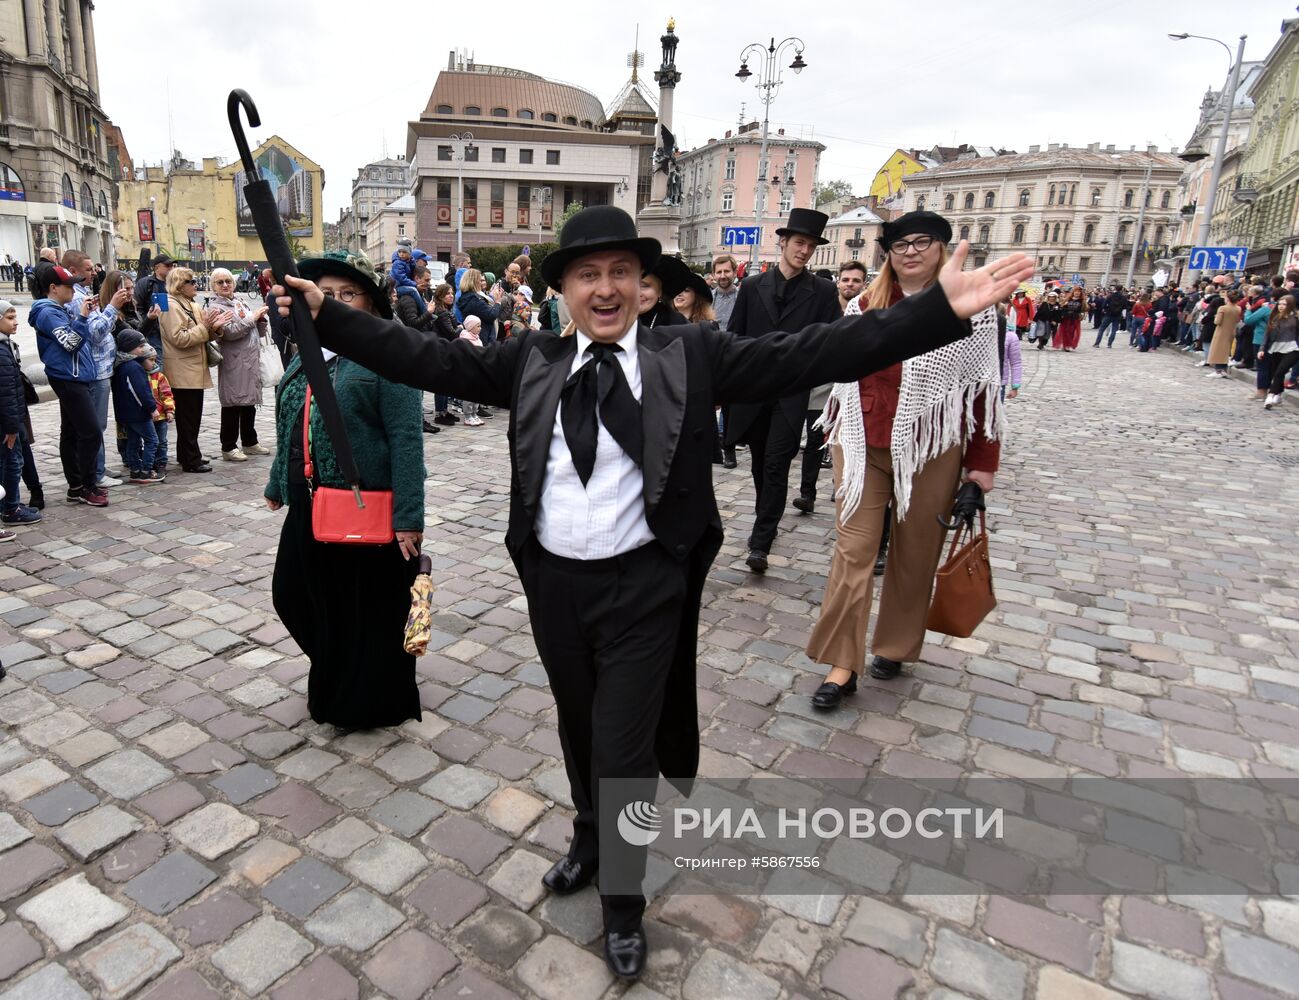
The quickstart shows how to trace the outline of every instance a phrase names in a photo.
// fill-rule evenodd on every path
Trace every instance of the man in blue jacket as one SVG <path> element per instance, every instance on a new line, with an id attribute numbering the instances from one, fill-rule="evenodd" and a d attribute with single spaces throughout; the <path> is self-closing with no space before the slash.
<path id="1" fill-rule="evenodd" d="M 37 334 L 38 349 L 49 383 L 59 402 L 61 422 L 60 435 L 60 457 L 68 487 L 66 501 L 104 507 L 108 505 L 107 492 L 96 485 L 96 462 L 102 439 L 92 397 L 92 387 L 97 375 L 88 322 L 90 299 L 83 300 L 80 315 L 72 316 L 66 310 L 74 295 L 75 277 L 64 268 L 50 265 L 40 271 L 37 292 L 42 296 L 32 303 L 29 319 Z"/>

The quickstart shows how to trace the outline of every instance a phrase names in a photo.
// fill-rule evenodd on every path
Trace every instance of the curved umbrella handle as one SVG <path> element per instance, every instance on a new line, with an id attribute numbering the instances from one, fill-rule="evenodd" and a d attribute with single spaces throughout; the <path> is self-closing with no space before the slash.
<path id="1" fill-rule="evenodd" d="M 260 117 L 255 104 L 250 95 L 244 89 L 236 88 L 230 92 L 227 102 L 227 113 L 229 122 L 246 176 L 249 183 L 259 178 L 260 174 L 252 156 L 240 115 L 240 107 L 246 111 L 250 128 L 261 126 Z"/>

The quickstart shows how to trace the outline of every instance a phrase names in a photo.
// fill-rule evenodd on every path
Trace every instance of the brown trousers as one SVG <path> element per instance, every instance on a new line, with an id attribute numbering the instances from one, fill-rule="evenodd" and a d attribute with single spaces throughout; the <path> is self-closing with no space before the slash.
<path id="1" fill-rule="evenodd" d="M 913 478 L 910 506 L 904 521 L 894 519 L 872 649 L 874 654 L 900 662 L 915 661 L 921 653 L 933 584 L 947 534 L 936 517 L 949 518 L 962 467 L 963 450 L 955 446 L 925 464 Z M 864 492 L 857 509 L 846 524 L 840 522 L 820 617 L 811 633 L 806 652 L 813 661 L 861 672 L 864 667 L 876 560 L 887 506 L 893 496 L 892 460 L 888 449 L 868 447 Z M 838 447 L 832 449 L 836 490 L 841 478 L 842 455 Z M 836 500 L 836 517 L 842 502 Z"/>

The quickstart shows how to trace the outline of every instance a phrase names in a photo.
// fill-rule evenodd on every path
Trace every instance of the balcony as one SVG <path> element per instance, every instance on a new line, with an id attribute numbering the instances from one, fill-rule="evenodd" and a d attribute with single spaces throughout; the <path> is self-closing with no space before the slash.
<path id="1" fill-rule="evenodd" d="M 846 247 L 854 249 L 864 248 L 866 241 L 862 238 L 850 238 L 845 241 Z"/>
<path id="2" fill-rule="evenodd" d="M 1197 202 L 1191 202 L 1181 207 L 1180 211 L 1180 215 L 1187 218 L 1190 218 L 1194 216 L 1197 210 Z"/>
<path id="3" fill-rule="evenodd" d="M 1257 200 L 1260 194 L 1260 179 L 1254 175 L 1242 174 L 1235 177 L 1235 185 L 1232 196 L 1234 201 L 1244 204 L 1251 204 Z"/>

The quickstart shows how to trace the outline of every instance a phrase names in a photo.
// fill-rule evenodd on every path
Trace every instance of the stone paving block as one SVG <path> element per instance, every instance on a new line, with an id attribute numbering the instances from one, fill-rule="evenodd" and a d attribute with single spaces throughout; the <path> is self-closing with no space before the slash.
<path id="1" fill-rule="evenodd" d="M 186 722 L 177 722 L 140 738 L 139 743 L 159 756 L 169 760 L 180 756 L 207 742 L 209 738 L 207 733 Z"/>
<path id="2" fill-rule="evenodd" d="M 489 894 L 480 883 L 465 878 L 443 867 L 429 875 L 406 897 L 406 901 L 420 910 L 435 924 L 444 929 L 453 927 L 489 900 Z"/>
<path id="3" fill-rule="evenodd" d="M 350 880 L 328 866 L 313 858 L 304 858 L 295 862 L 264 886 L 262 893 L 264 898 L 299 919 L 304 920 L 322 904 L 350 884 Z"/>
<path id="4" fill-rule="evenodd" d="M 306 747 L 282 761 L 276 767 L 276 771 L 285 776 L 311 782 L 316 780 L 333 768 L 342 763 L 342 757 L 316 747 Z"/>
<path id="5" fill-rule="evenodd" d="M 196 970 L 184 969 L 173 972 L 165 977 L 157 984 L 139 996 L 139 1000 L 225 1000 Z"/>
<path id="6" fill-rule="evenodd" d="M 547 892 L 540 879 L 552 866 L 552 862 L 531 852 L 520 849 L 509 855 L 488 880 L 487 885 L 525 911 L 530 910 Z"/>
<path id="7" fill-rule="evenodd" d="M 216 874 L 183 852 L 177 851 L 163 857 L 154 865 L 126 883 L 123 891 L 125 895 L 152 913 L 162 915 L 168 914 L 217 879 Z"/>
<path id="8" fill-rule="evenodd" d="M 573 808 L 569 781 L 565 770 L 562 766 L 544 770 L 534 776 L 532 782 L 537 791 L 546 798 L 569 809 Z"/>
<path id="9" fill-rule="evenodd" d="M 274 788 L 278 783 L 278 778 L 270 771 L 255 764 L 249 763 L 235 767 L 209 782 L 222 792 L 234 805 L 240 805 Z"/>
<path id="10" fill-rule="evenodd" d="M 368 950 L 406 921 L 401 913 L 364 889 L 356 888 L 344 894 L 318 911 L 305 925 L 306 931 L 326 946 L 341 946 L 357 952 Z"/>
<path id="11" fill-rule="evenodd" d="M 0 796 L 15 802 L 20 802 L 38 795 L 67 780 L 70 776 L 60 768 L 46 760 L 36 760 L 13 769 L 0 777 Z"/>
<path id="12" fill-rule="evenodd" d="M 8 813 L 0 812 L 0 852 L 23 843 L 32 838 L 33 834 Z"/>
<path id="13" fill-rule="evenodd" d="M 603 920 L 599 898 L 595 886 L 589 886 L 573 894 L 565 895 L 547 894 L 537 912 L 537 917 L 568 939 L 585 946 L 595 942 L 603 933 Z"/>
<path id="14" fill-rule="evenodd" d="M 419 787 L 422 793 L 433 797 L 456 809 L 466 810 L 474 807 L 497 787 L 496 779 L 478 769 L 458 764 L 452 764 Z"/>
<path id="15" fill-rule="evenodd" d="M 776 1000 L 781 990 L 779 982 L 729 955 L 709 947 L 689 971 L 682 988 L 682 996 L 687 1000 Z"/>
<path id="16" fill-rule="evenodd" d="M 433 771 L 440 765 L 440 759 L 437 755 L 414 744 L 403 743 L 386 752 L 375 761 L 375 767 L 386 774 L 395 781 L 401 783 L 416 781 Z"/>
<path id="17" fill-rule="evenodd" d="M 1209 1000 L 1211 990 L 1209 976 L 1201 969 L 1151 950 L 1122 941 L 1115 941 L 1113 945 L 1111 984 L 1119 989 L 1154 1000 Z"/>
<path id="18" fill-rule="evenodd" d="M 508 787 L 499 790 L 489 798 L 483 811 L 485 818 L 494 826 L 515 838 L 521 837 L 532 824 L 544 814 L 546 807 L 544 802 L 516 788 Z"/>
<path id="19" fill-rule="evenodd" d="M 230 863 L 230 872 L 255 885 L 263 885 L 303 854 L 299 848 L 270 837 L 265 837 L 243 852 Z"/>
<path id="20" fill-rule="evenodd" d="M 17 914 L 35 924 L 55 945 L 60 951 L 68 951 L 125 918 L 128 912 L 127 908 L 114 901 L 88 882 L 84 874 L 78 874 L 63 881 L 32 898 L 17 908 Z"/>
<path id="21" fill-rule="evenodd" d="M 1035 1000 L 1122 1000 L 1123 995 L 1058 967 L 1048 966 L 1041 970 L 1035 995 Z"/>
<path id="22" fill-rule="evenodd" d="M 445 947 L 421 932 L 413 929 L 399 934 L 377 951 L 373 957 L 362 966 L 362 971 L 373 984 L 396 1000 L 417 1000 L 459 964 L 457 958 Z"/>
<path id="23" fill-rule="evenodd" d="M 19 896 L 66 868 L 68 864 L 61 856 L 40 843 L 26 843 L 0 854 L 0 902 Z"/>
<path id="24" fill-rule="evenodd" d="M 207 944 L 226 941 L 233 932 L 260 914 L 261 910 L 230 889 L 221 889 L 208 897 L 177 912 L 171 918 L 171 922 L 178 928 L 187 932 L 188 945 L 192 948 L 198 948 Z"/>
<path id="25" fill-rule="evenodd" d="M 0 741 L 0 773 L 17 764 L 30 759 L 32 754 L 16 739 Z"/>
<path id="26" fill-rule="evenodd" d="M 354 853 L 344 865 L 345 869 L 354 876 L 384 894 L 396 893 L 408 884 L 429 865 L 429 861 L 421 851 L 397 838 L 385 835 Z"/>
<path id="27" fill-rule="evenodd" d="M 313 790 L 295 782 L 285 782 L 273 791 L 259 798 L 250 804 L 249 808 L 258 814 L 275 818 L 279 826 L 295 837 L 305 837 L 339 815 L 339 808 L 327 802 Z"/>
<path id="28" fill-rule="evenodd" d="M 697 934 L 701 939 L 739 945 L 747 939 L 757 926 L 761 918 L 761 911 L 750 903 L 741 898 L 708 894 L 698 885 L 675 894 L 664 901 L 659 919 Z"/>
<path id="29" fill-rule="evenodd" d="M 255 755 L 265 760 L 275 760 L 304 743 L 302 736 L 283 730 L 272 730 L 252 733 L 242 739 L 242 746 Z"/>
<path id="30" fill-rule="evenodd" d="M 464 863 L 474 874 L 479 874 L 510 846 L 507 840 L 489 831 L 477 822 L 458 815 L 450 815 L 434 823 L 420 838 L 421 843 L 443 856 Z"/>
<path id="31" fill-rule="evenodd" d="M 227 772 L 246 761 L 245 755 L 227 744 L 209 740 L 193 750 L 176 758 L 172 762 L 180 772 L 190 775 L 203 775 Z"/>
<path id="32" fill-rule="evenodd" d="M 108 881 L 114 883 L 122 883 L 130 880 L 157 862 L 164 854 L 166 847 L 166 839 L 153 831 L 146 831 L 129 838 L 107 852 L 100 864 L 100 869 Z"/>
<path id="33" fill-rule="evenodd" d="M 57 744 L 53 749 L 69 767 L 79 768 L 120 749 L 122 743 L 109 733 L 101 730 L 92 730 L 80 734 L 64 742 Z"/>
<path id="34" fill-rule="evenodd" d="M 359 996 L 359 984 L 356 978 L 329 955 L 321 954 L 294 973 L 279 987 L 272 992 L 270 1000 L 356 1000 Z"/>
<path id="35" fill-rule="evenodd" d="M 16 984 L 0 993 L 0 1000 L 91 1000 L 91 995 L 62 967 L 56 964 L 50 964 L 45 966 Z"/>
<path id="36" fill-rule="evenodd" d="M 988 1000 L 1000 1000 L 1023 997 L 1028 969 L 1025 963 L 1013 959 L 980 942 L 963 937 L 946 928 L 940 928 L 936 936 L 934 954 L 928 969 L 935 979 L 957 989 Z"/>
<path id="37" fill-rule="evenodd" d="M 517 993 L 489 979 L 473 969 L 464 968 L 443 985 L 429 995 L 429 1000 L 517 1000 Z"/>
<path id="38" fill-rule="evenodd" d="M 44 957 L 43 947 L 18 922 L 9 922 L 0 926 L 0 982 L 9 979 L 33 963 Z"/>
<path id="39" fill-rule="evenodd" d="M 209 803 L 172 825 L 170 832 L 177 841 L 207 860 L 214 860 L 257 834 L 261 826 L 256 820 L 244 815 L 232 806 L 222 803 Z"/>
<path id="40" fill-rule="evenodd" d="M 89 724 L 84 717 L 73 711 L 63 709 L 22 727 L 21 732 L 22 738 L 29 743 L 47 749 L 65 741 L 88 728 Z"/>
<path id="41" fill-rule="evenodd" d="M 369 810 L 367 815 L 376 822 L 407 838 L 417 836 L 434 819 L 445 813 L 444 807 L 417 793 L 404 789 L 398 789 Z"/>
<path id="42" fill-rule="evenodd" d="M 103 996 L 114 999 L 127 996 L 160 975 L 173 963 L 181 957 L 181 952 L 173 943 L 148 924 L 139 923 L 113 935 L 80 957 L 81 966 L 100 984 Z"/>
<path id="43" fill-rule="evenodd" d="M 378 837 L 379 833 L 357 818 L 349 815 L 330 828 L 318 830 L 305 840 L 305 845 L 311 849 L 331 858 L 339 859 L 348 857 L 356 851 Z"/>
<path id="44" fill-rule="evenodd" d="M 994 896 L 989 900 L 983 926 L 986 934 L 1013 947 L 1088 975 L 1093 973 L 1101 945 L 1101 935 L 1093 928 L 1034 906 L 1028 906 L 1004 897 Z"/>
<path id="45" fill-rule="evenodd" d="M 47 827 L 58 827 L 73 817 L 91 810 L 99 803 L 99 799 L 76 781 L 67 781 L 24 801 L 23 807 L 38 822 Z"/>
<path id="46" fill-rule="evenodd" d="M 393 791 L 394 786 L 371 770 L 358 764 L 347 764 L 333 770 L 316 785 L 320 792 L 334 799 L 348 809 L 368 808 Z"/>
<path id="47" fill-rule="evenodd" d="M 224 975 L 251 996 L 261 996 L 270 985 L 299 964 L 313 949 L 311 943 L 286 924 L 270 916 L 263 916 L 242 930 L 225 945 L 213 953 L 210 961 Z"/>
<path id="48" fill-rule="evenodd" d="M 81 862 L 87 862 L 140 829 L 142 825 L 139 820 L 112 804 L 106 804 L 69 822 L 56 832 L 55 837 Z"/>
<path id="49" fill-rule="evenodd" d="M 520 981 L 544 1000 L 570 1000 L 574 998 L 600 997 L 614 980 L 602 959 L 560 937 L 551 935 L 534 945 L 517 967 L 516 973 Z"/>
<path id="50" fill-rule="evenodd" d="M 883 999 L 897 997 L 913 984 L 914 977 L 911 971 L 891 958 L 869 949 L 847 944 L 840 947 L 831 960 L 820 970 L 821 987 L 847 998 L 870 997 Z M 938 991 L 927 994 L 936 1000 Z"/>
<path id="51" fill-rule="evenodd" d="M 138 798 L 132 805 L 144 812 L 161 825 L 166 825 L 197 808 L 206 801 L 200 792 L 191 784 L 182 781 L 170 784 L 150 792 Z"/>
<path id="52" fill-rule="evenodd" d="M 1221 933 L 1224 961 L 1228 970 L 1238 976 L 1283 993 L 1292 993 L 1299 982 L 1299 950 L 1293 950 L 1266 939 L 1240 932 L 1232 928 L 1223 928 Z"/>
<path id="53" fill-rule="evenodd" d="M 926 948 L 924 934 L 927 922 L 924 918 L 893 906 L 871 896 L 864 896 L 859 899 L 855 910 L 844 931 L 844 937 L 887 953 L 915 966 L 921 964 Z"/>
<path id="54" fill-rule="evenodd" d="M 515 909 L 494 905 L 482 906 L 456 928 L 455 938 L 471 950 L 481 962 L 503 969 L 511 968 L 531 946 L 543 936 L 540 924 Z"/>
<path id="55" fill-rule="evenodd" d="M 84 771 L 85 776 L 110 795 L 122 800 L 129 800 L 162 784 L 173 776 L 167 768 L 140 751 L 128 748 L 108 757 Z"/>

